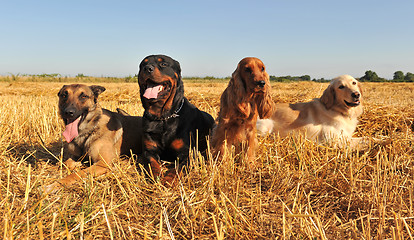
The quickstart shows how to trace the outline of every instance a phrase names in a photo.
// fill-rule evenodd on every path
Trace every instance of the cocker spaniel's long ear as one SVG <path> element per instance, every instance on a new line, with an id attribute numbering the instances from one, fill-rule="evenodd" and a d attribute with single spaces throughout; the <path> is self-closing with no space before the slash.
<path id="1" fill-rule="evenodd" d="M 256 100 L 256 104 L 260 120 L 261 119 L 263 119 L 270 118 L 273 113 L 274 109 L 274 103 L 271 97 L 270 92 L 270 84 L 268 83 L 266 83 L 266 90 L 264 94 L 262 95 L 258 95 L 255 100 Z"/>
<path id="2" fill-rule="evenodd" d="M 234 73 L 233 71 L 232 77 L 228 86 L 228 103 L 230 104 L 229 109 L 229 112 L 232 108 L 234 112 L 235 111 L 232 115 L 234 117 L 240 117 L 245 118 L 249 116 L 250 115 L 251 107 L 248 99 L 246 99 L 247 96 L 246 85 L 240 74 L 240 66 L 238 66 Z"/>
<path id="3" fill-rule="evenodd" d="M 229 85 L 233 85 L 233 90 L 236 96 L 240 99 L 246 95 L 246 84 L 242 78 L 240 72 L 240 66 L 238 66 L 236 70 L 233 72 L 231 80 Z"/>
<path id="4" fill-rule="evenodd" d="M 333 85 L 330 84 L 327 89 L 324 90 L 323 94 L 320 99 L 323 104 L 324 104 L 327 109 L 331 109 L 334 106 L 336 98 L 335 93 L 333 86 Z"/>

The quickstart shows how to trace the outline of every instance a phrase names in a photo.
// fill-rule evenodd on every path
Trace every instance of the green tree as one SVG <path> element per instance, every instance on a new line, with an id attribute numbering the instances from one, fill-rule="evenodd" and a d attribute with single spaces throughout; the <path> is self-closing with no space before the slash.
<path id="1" fill-rule="evenodd" d="M 414 74 L 409 72 L 407 72 L 404 78 L 405 81 L 408 82 L 414 82 Z"/>
<path id="2" fill-rule="evenodd" d="M 401 71 L 397 71 L 394 73 L 393 80 L 396 81 L 403 81 L 404 79 L 404 73 Z"/>
<path id="3" fill-rule="evenodd" d="M 304 75 L 300 77 L 303 81 L 310 81 L 311 79 L 312 78 L 308 75 Z"/>
<path id="4" fill-rule="evenodd" d="M 364 82 L 365 81 L 371 82 L 375 82 L 379 80 L 379 79 L 378 75 L 374 72 L 370 70 L 366 71 L 364 76 L 360 78 L 360 81 Z"/>

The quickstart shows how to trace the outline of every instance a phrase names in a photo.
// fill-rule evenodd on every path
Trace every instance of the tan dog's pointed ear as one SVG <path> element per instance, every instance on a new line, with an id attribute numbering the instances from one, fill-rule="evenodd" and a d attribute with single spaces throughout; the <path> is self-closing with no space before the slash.
<path id="1" fill-rule="evenodd" d="M 92 91 L 94 95 L 95 99 L 95 103 L 96 103 L 99 95 L 100 94 L 106 90 L 105 87 L 104 87 L 97 85 L 94 85 L 90 86 L 90 88 Z"/>
<path id="2" fill-rule="evenodd" d="M 57 95 L 60 96 L 65 88 L 68 86 L 66 85 L 64 85 L 59 91 Z"/>
<path id="3" fill-rule="evenodd" d="M 325 106 L 328 109 L 332 108 L 335 102 L 335 92 L 333 86 L 330 84 L 327 89 L 325 89 L 321 98 L 320 99 L 321 101 Z"/>

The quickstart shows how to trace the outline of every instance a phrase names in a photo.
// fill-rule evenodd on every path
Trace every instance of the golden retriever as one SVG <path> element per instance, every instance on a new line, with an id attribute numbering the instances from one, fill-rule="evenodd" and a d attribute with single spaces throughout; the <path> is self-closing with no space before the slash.
<path id="1" fill-rule="evenodd" d="M 322 96 L 309 102 L 298 103 L 292 104 L 284 103 L 276 105 L 276 110 L 270 119 L 259 119 L 257 123 L 257 127 L 259 134 L 263 135 L 272 132 L 278 133 L 282 137 L 286 136 L 291 133 L 295 134 L 300 133 L 304 134 L 306 138 L 322 143 L 328 143 L 342 146 L 346 143 L 350 143 L 351 147 L 355 147 L 361 139 L 353 138 L 352 137 L 358 123 L 357 118 L 363 113 L 362 100 L 362 92 L 360 84 L 356 79 L 349 75 L 342 75 L 332 80 Z"/>

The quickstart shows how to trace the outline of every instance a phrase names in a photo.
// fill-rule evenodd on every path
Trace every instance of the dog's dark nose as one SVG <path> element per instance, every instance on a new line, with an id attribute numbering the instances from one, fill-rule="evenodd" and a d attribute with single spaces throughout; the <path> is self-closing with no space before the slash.
<path id="1" fill-rule="evenodd" d="M 154 70 L 154 66 L 150 65 L 146 65 L 144 68 L 144 72 L 145 71 L 149 73 L 152 73 Z"/>
<path id="2" fill-rule="evenodd" d="M 266 82 L 263 80 L 261 80 L 257 82 L 257 85 L 262 88 L 265 86 Z"/>
<path id="3" fill-rule="evenodd" d="M 360 93 L 359 92 L 355 92 L 351 94 L 352 97 L 357 99 L 360 98 Z"/>
<path id="4" fill-rule="evenodd" d="M 64 114 L 69 117 L 73 117 L 75 113 L 75 109 L 71 108 L 67 108 L 67 110 L 66 108 Z"/>

